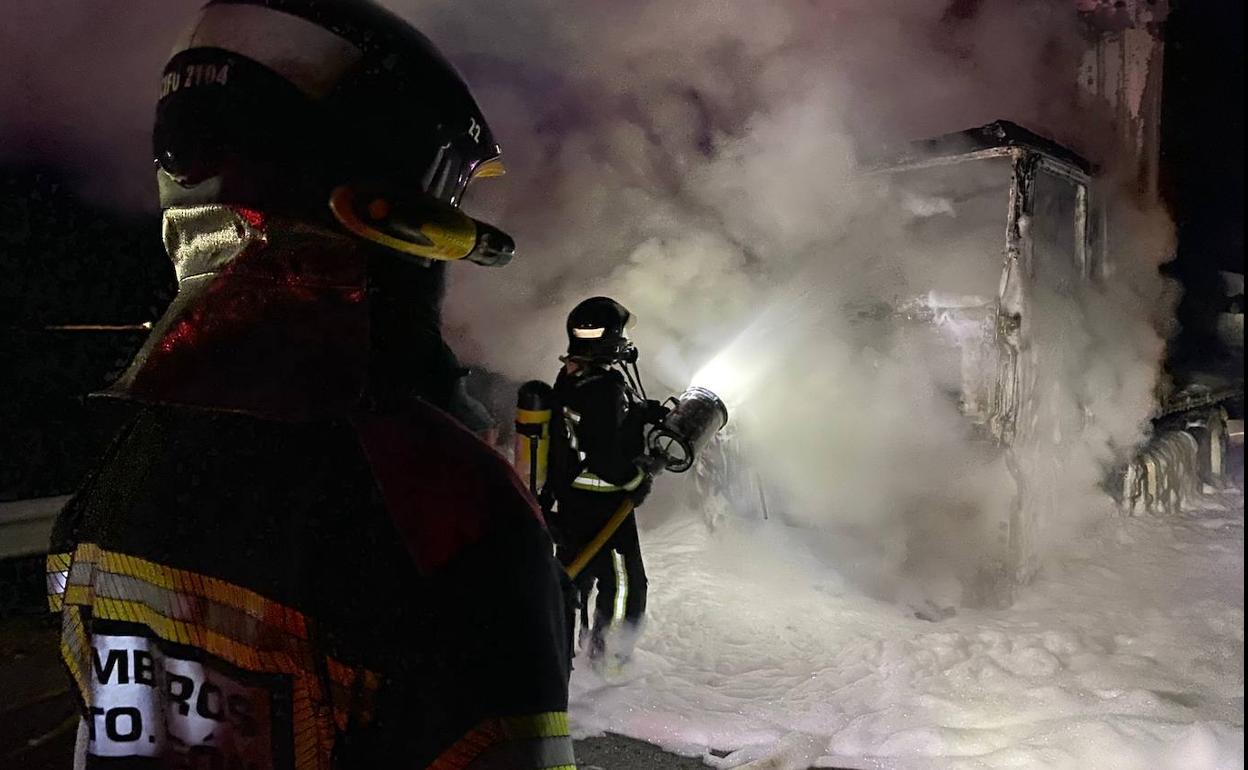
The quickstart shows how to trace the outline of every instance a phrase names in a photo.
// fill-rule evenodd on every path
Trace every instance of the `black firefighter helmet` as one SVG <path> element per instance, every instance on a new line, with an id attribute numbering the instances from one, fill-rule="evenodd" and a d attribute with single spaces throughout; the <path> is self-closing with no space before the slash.
<path id="1" fill-rule="evenodd" d="M 635 324 L 635 317 L 622 305 L 609 297 L 597 296 L 582 301 L 570 313 L 567 319 L 568 353 L 569 358 L 605 363 L 636 362 L 637 351 L 627 336 L 626 330 Z"/>
<path id="2" fill-rule="evenodd" d="M 357 236 L 421 261 L 467 259 L 484 264 L 504 264 L 515 250 L 510 238 L 496 229 L 463 215 L 458 209 L 470 180 L 502 174 L 499 146 L 464 80 L 422 33 L 370 0 L 211 0 L 176 45 L 163 73 L 153 139 L 162 208 L 215 203 L 250 207 L 338 225 Z"/>

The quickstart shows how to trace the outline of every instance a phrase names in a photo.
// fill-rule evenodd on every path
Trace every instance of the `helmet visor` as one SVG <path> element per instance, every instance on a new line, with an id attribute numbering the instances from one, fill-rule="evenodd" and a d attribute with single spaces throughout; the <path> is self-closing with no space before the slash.
<path id="1" fill-rule="evenodd" d="M 500 156 L 497 152 L 494 156 L 483 161 L 470 159 L 454 149 L 452 143 L 447 143 L 438 149 L 421 179 L 423 192 L 454 206 L 459 206 L 471 181 L 478 179 L 502 176 L 505 172 Z"/>

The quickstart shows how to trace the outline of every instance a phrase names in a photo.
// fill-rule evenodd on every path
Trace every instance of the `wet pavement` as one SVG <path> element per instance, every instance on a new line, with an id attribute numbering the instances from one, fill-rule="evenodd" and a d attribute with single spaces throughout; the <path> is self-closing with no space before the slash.
<path id="1" fill-rule="evenodd" d="M 78 718 L 65 676 L 59 665 L 56 644 L 58 630 L 52 616 L 45 617 L 13 617 L 0 620 L 0 767 L 27 770 L 64 770 L 72 766 L 72 750 Z"/>
<path id="2" fill-rule="evenodd" d="M 707 767 L 701 760 L 669 754 L 650 744 L 617 735 L 608 735 L 603 737 L 586 739 L 575 743 L 578 770 L 688 770 L 703 769 Z"/>

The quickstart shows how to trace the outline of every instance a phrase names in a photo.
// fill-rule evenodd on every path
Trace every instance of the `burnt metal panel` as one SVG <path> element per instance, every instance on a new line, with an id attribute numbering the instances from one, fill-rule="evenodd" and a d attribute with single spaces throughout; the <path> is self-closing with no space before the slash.
<path id="1" fill-rule="evenodd" d="M 1095 174 L 1096 169 L 1088 160 L 1066 147 L 1007 120 L 998 120 L 986 125 L 907 143 L 901 146 L 886 146 L 860 153 L 859 166 L 865 172 L 881 172 L 934 165 L 944 162 L 956 162 L 973 157 L 1000 155 L 1016 148 L 1035 152 L 1069 168 L 1071 172 L 1081 173 L 1085 179 Z"/>

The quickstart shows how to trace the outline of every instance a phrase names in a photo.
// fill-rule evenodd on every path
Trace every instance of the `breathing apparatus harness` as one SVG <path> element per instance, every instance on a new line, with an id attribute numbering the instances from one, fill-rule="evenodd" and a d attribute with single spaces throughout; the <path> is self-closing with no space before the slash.
<path id="1" fill-rule="evenodd" d="M 625 357 L 611 363 L 623 374 L 631 390 L 635 395 L 639 395 L 642 402 L 649 400 L 642 381 L 637 362 L 639 357 L 636 347 L 630 344 L 625 349 Z"/>
<path id="2" fill-rule="evenodd" d="M 646 443 L 647 449 L 640 462 L 645 465 L 646 472 L 653 476 L 665 470 L 675 473 L 683 473 L 692 466 L 697 456 L 717 432 L 728 422 L 727 406 L 713 393 L 703 387 L 689 387 L 683 394 L 668 399 L 663 418 L 648 426 Z M 565 570 L 574 579 L 591 561 L 633 511 L 637 500 L 631 496 L 624 500 L 599 532 L 578 554 Z"/>
<path id="3" fill-rule="evenodd" d="M 549 511 L 553 505 L 555 491 L 547 481 L 551 432 L 550 424 L 556 410 L 553 388 L 542 381 L 534 380 L 524 383 L 518 391 L 515 424 L 516 434 L 515 461 L 518 471 L 527 479 L 530 490 L 545 510 Z M 659 405 L 648 399 L 637 365 L 637 350 L 629 344 L 622 359 L 607 359 L 568 355 L 559 357 L 565 364 L 571 361 L 584 365 L 599 368 L 599 372 L 619 371 L 626 381 L 625 393 L 631 408 L 640 408 L 644 405 Z M 656 409 L 648 417 L 647 430 L 667 412 Z M 583 459 L 568 475 L 575 477 L 584 470 Z M 602 373 L 590 373 L 589 377 L 599 377 Z"/>
<path id="4" fill-rule="evenodd" d="M 728 421 L 728 413 L 724 403 L 712 392 L 702 387 L 691 387 L 678 396 L 673 396 L 647 417 L 644 454 L 636 460 L 644 472 L 652 477 L 665 470 L 680 474 L 687 471 L 710 440 Z M 547 510 L 552 501 L 546 478 L 550 440 L 550 423 L 554 409 L 552 388 L 544 382 L 533 380 L 519 388 L 516 418 L 517 443 L 515 456 L 518 470 L 528 478 L 530 489 Z M 635 508 L 636 498 L 630 494 L 619 506 L 603 527 L 566 568 L 567 574 L 574 579 L 596 555 Z M 628 391 L 643 404 L 659 404 L 648 399 L 637 364 L 637 350 L 630 343 L 620 349 L 623 355 L 606 362 L 599 358 L 596 363 L 618 367 L 628 384 Z M 560 360 L 590 359 L 569 354 Z"/>

